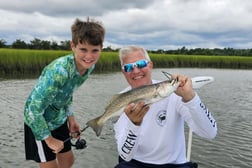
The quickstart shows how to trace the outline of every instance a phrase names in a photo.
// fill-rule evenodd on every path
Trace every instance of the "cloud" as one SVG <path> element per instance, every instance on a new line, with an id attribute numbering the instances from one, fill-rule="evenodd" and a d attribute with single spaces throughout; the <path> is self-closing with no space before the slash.
<path id="1" fill-rule="evenodd" d="M 37 1 L 29 0 L 23 0 L 22 2 L 19 0 L 12 0 L 11 3 L 7 1 L 0 2 L 1 8 L 6 10 L 20 12 L 29 13 L 33 13 L 38 11 L 43 14 L 45 15 L 56 16 L 80 16 L 82 15 L 87 16 L 85 15 L 99 16 L 109 11 L 112 11 L 124 8 L 124 9 L 129 8 L 135 7 L 140 8 L 144 7 L 154 0 L 134 0 L 128 1 L 108 0 L 104 1 L 94 0 L 70 0 L 72 1 L 64 0 L 35 0 Z"/>
<path id="2" fill-rule="evenodd" d="M 0 37 L 11 43 L 17 39 L 21 39 L 28 42 L 36 37 L 42 39 L 61 41 L 62 40 L 69 40 L 71 36 L 70 32 L 70 28 L 76 17 L 84 20 L 88 16 L 92 17 L 102 22 L 106 29 L 106 37 L 105 46 L 118 47 L 125 45 L 134 44 L 141 45 L 149 49 L 176 49 L 185 46 L 188 48 L 222 48 L 226 47 L 237 48 L 251 48 L 252 38 L 252 23 L 250 19 L 252 16 L 252 1 L 248 0 L 238 1 L 240 0 L 142 0 L 126 1 L 108 0 L 104 1 L 92 0 L 75 0 L 71 1 L 61 0 L 36 0 L 38 1 L 25 0 L 21 2 L 18 0 L 12 0 L 12 4 L 7 1 L 0 2 L 0 16 L 2 19 L 0 25 Z"/>

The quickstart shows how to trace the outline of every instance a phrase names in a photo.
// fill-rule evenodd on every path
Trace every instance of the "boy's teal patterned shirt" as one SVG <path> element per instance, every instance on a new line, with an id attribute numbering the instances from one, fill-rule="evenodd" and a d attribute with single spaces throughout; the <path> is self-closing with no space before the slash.
<path id="1" fill-rule="evenodd" d="M 65 56 L 57 59 L 44 68 L 39 78 L 27 100 L 25 105 L 24 114 L 24 121 L 32 130 L 36 140 L 43 140 L 50 136 L 52 131 L 59 127 L 66 122 L 68 116 L 73 115 L 73 107 L 72 103 L 73 95 L 74 90 L 80 86 L 88 77 L 93 70 L 94 69 L 94 65 L 90 68 L 87 71 L 83 76 L 80 75 L 75 65 L 73 53 L 69 55 Z"/>

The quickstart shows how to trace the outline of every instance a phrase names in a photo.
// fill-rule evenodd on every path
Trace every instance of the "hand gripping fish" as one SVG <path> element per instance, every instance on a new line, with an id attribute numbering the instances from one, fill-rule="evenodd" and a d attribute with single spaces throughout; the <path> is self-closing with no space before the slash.
<path id="1" fill-rule="evenodd" d="M 104 113 L 100 116 L 87 122 L 87 127 L 91 127 L 95 132 L 98 137 L 101 133 L 104 123 L 111 118 L 117 117 L 120 116 L 124 109 L 127 105 L 133 102 L 136 103 L 140 101 L 144 101 L 146 105 L 149 105 L 169 96 L 172 93 L 176 90 L 179 85 L 179 83 L 177 79 L 169 79 L 171 80 L 162 81 L 162 82 L 149 85 L 142 86 L 128 91 L 123 93 L 114 95 L 109 102 L 110 102 L 106 107 Z"/>

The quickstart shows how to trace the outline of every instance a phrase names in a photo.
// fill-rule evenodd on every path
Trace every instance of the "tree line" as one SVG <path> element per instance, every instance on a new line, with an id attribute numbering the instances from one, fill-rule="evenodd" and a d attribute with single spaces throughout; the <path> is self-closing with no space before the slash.
<path id="1" fill-rule="evenodd" d="M 70 40 L 62 41 L 61 41 L 59 45 L 56 41 L 41 40 L 37 38 L 34 38 L 34 39 L 29 42 L 31 43 L 26 43 L 26 42 L 20 39 L 15 40 L 11 45 L 6 45 L 7 42 L 3 39 L 0 39 L 0 48 L 6 48 L 23 49 L 29 49 L 46 50 L 71 50 L 70 44 Z"/>
<path id="2" fill-rule="evenodd" d="M 179 48 L 175 50 L 166 50 L 162 49 L 154 50 L 148 50 L 148 52 L 153 53 L 162 54 L 166 54 L 187 55 L 207 55 L 226 56 L 252 56 L 252 48 L 248 49 L 244 49 L 224 48 L 223 49 L 217 48 L 212 49 L 204 48 L 200 48 L 188 49 L 184 46 L 181 48 Z M 34 38 L 34 39 L 29 42 L 31 43 L 26 43 L 26 42 L 20 39 L 18 39 L 10 45 L 5 44 L 7 43 L 4 39 L 0 39 L 0 48 L 6 48 L 23 49 L 27 49 L 48 50 L 71 50 L 70 44 L 70 40 L 61 41 L 59 45 L 56 41 L 41 40 L 37 38 Z M 116 52 L 120 49 L 114 49 L 110 46 L 103 48 L 103 51 L 107 51 Z"/>
<path id="3" fill-rule="evenodd" d="M 189 55 L 205 55 L 226 56 L 252 56 L 252 48 L 248 49 L 242 49 L 226 48 L 222 49 L 218 48 L 210 49 L 206 48 L 202 48 L 188 49 L 184 46 L 180 49 L 174 50 L 160 50 L 162 49 L 155 51 L 157 52 L 153 51 L 150 52 L 157 53 L 172 54 Z"/>

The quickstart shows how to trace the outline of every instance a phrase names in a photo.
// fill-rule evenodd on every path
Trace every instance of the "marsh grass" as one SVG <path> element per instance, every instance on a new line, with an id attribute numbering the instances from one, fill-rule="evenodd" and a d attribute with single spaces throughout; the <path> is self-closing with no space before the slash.
<path id="1" fill-rule="evenodd" d="M 174 55 L 150 54 L 151 59 L 154 63 L 155 67 L 183 67 L 189 67 L 210 68 L 223 68 L 242 69 L 251 69 L 252 67 L 252 57 L 232 56 L 215 56 L 195 55 Z"/>
<path id="2" fill-rule="evenodd" d="M 117 52 L 102 52 L 99 60 L 96 65 L 95 72 L 101 73 L 102 72 L 119 71 L 120 69 L 120 64 L 119 57 Z"/>
<path id="3" fill-rule="evenodd" d="M 0 49 L 0 74 L 1 76 L 8 75 L 15 75 L 13 76 L 20 75 L 26 75 L 24 74 L 30 75 L 34 74 L 35 75 L 39 74 L 43 68 L 53 60 L 63 55 L 67 55 L 71 51 L 62 51 L 42 50 L 33 50 L 13 49 Z"/>
<path id="4" fill-rule="evenodd" d="M 57 58 L 71 53 L 71 51 L 40 50 L 9 49 L 0 49 L 0 77 L 11 76 L 15 77 L 20 76 L 24 77 L 27 76 L 38 76 L 44 67 L 52 61 Z M 158 54 L 154 54 L 150 53 L 150 56 L 154 64 L 154 68 L 167 68 L 188 67 L 211 68 L 222 68 L 245 69 L 252 69 L 252 57 L 230 56 L 210 56 L 188 55 L 178 55 Z M 99 60 L 96 65 L 95 72 L 100 73 L 114 71 L 120 71 L 121 68 L 120 65 L 118 54 L 117 52 L 102 52 L 101 56 Z"/>

